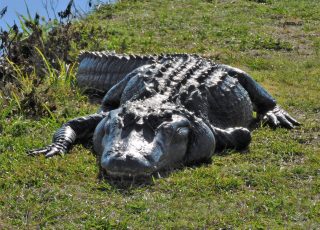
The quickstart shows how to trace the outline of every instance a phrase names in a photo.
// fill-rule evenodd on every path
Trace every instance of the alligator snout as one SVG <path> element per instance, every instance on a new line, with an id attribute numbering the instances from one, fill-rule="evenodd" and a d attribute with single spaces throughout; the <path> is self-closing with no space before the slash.
<path id="1" fill-rule="evenodd" d="M 139 154 L 128 153 L 123 155 L 122 153 L 120 157 L 119 154 L 109 153 L 105 153 L 102 158 L 101 161 L 101 166 L 107 173 L 111 175 L 115 175 L 119 176 L 124 175 L 128 176 L 133 175 L 133 176 L 145 174 L 152 171 L 152 166 L 151 164 L 143 155 Z"/>

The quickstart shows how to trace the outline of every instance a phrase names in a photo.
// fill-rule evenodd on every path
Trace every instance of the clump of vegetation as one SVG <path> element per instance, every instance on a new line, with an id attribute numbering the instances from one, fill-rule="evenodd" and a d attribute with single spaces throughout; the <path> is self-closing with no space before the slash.
<path id="1" fill-rule="evenodd" d="M 56 108 L 50 93 L 54 87 L 52 84 L 62 80 L 63 84 L 73 84 L 73 69 L 76 57 L 71 55 L 73 50 L 79 50 L 85 47 L 81 47 L 81 33 L 72 26 L 72 20 L 77 17 L 76 12 L 72 11 L 73 0 L 71 0 L 64 11 L 58 12 L 58 16 L 53 20 L 46 21 L 46 19 L 37 14 L 32 17 L 26 4 L 28 16 L 19 15 L 20 28 L 15 24 L 6 30 L 0 29 L 0 87 L 1 91 L 0 98 L 4 108 L 12 107 L 9 104 L 16 103 L 15 109 L 11 109 L 10 115 L 19 112 L 29 116 L 49 116 Z M 2 9 L 2 16 L 5 14 L 6 8 Z M 91 0 L 88 4 L 92 5 Z"/>
<path id="2" fill-rule="evenodd" d="M 68 15 L 72 14 L 71 13 L 69 4 L 65 11 L 59 13 L 60 20 L 56 19 L 48 22 L 40 22 L 40 17 L 37 13 L 33 18 L 29 13 L 27 17 L 22 15 L 19 16 L 20 24 L 21 29 L 15 24 L 7 30 L 1 30 L 0 35 L 1 61 L 0 70 L 0 76 L 2 81 L 15 81 L 15 72 L 13 66 L 9 63 L 12 62 L 18 66 L 21 71 L 27 74 L 30 74 L 35 71 L 39 78 L 43 78 L 45 74 L 44 70 L 45 64 L 41 61 L 42 59 L 40 53 L 41 52 L 49 63 L 53 63 L 53 68 L 59 71 L 59 61 L 69 61 L 68 55 L 71 46 L 71 42 L 78 38 L 70 29 L 71 24 Z M 62 20 L 66 18 L 68 20 Z"/>

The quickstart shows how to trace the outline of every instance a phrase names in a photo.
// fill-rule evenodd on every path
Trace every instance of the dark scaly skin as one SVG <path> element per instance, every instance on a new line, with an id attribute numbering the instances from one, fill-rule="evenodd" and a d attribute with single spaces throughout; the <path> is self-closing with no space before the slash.
<path id="1" fill-rule="evenodd" d="M 155 62 L 157 58 L 156 56 L 146 56 L 124 55 L 116 54 L 108 52 L 82 52 L 79 56 L 79 64 L 77 76 L 77 83 L 80 88 L 89 89 L 106 92 L 113 86 L 120 81 L 129 73 L 135 69 L 143 65 Z"/>
<path id="2" fill-rule="evenodd" d="M 43 154 L 47 157 L 68 152 L 74 143 L 86 141 L 93 138 L 93 145 L 101 171 L 105 174 L 113 176 L 130 176 L 149 175 L 160 170 L 171 168 L 183 164 L 190 164 L 199 162 L 209 159 L 216 152 L 226 149 L 244 149 L 249 145 L 251 138 L 249 127 L 253 120 L 252 113 L 256 110 L 260 119 L 274 127 L 292 128 L 299 123 L 277 105 L 275 99 L 246 73 L 230 66 L 214 64 L 208 60 L 195 55 L 180 54 L 153 56 L 130 56 L 107 53 L 93 53 L 85 52 L 79 57 L 78 85 L 82 88 L 90 88 L 106 92 L 101 104 L 100 110 L 95 114 L 80 118 L 73 119 L 62 126 L 55 134 L 51 145 L 41 149 L 30 151 L 31 155 Z"/>

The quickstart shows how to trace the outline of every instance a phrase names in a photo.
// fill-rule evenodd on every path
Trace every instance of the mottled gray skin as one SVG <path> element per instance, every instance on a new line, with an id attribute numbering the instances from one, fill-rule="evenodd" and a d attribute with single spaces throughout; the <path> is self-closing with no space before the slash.
<path id="1" fill-rule="evenodd" d="M 130 177 L 150 175 L 161 170 L 173 168 L 181 165 L 197 163 L 208 160 L 216 152 L 226 149 L 246 149 L 252 139 L 248 127 L 254 121 L 253 112 L 257 113 L 259 118 L 274 127 L 292 128 L 300 124 L 278 106 L 273 98 L 245 72 L 229 66 L 216 64 L 199 56 L 182 54 L 151 56 L 133 56 L 119 55 L 111 53 L 85 52 L 80 55 L 77 79 L 79 87 L 87 90 L 105 92 L 100 109 L 97 113 L 85 117 L 77 118 L 66 123 L 55 133 L 52 144 L 44 148 L 30 151 L 30 155 L 44 154 L 48 157 L 67 152 L 74 143 L 93 140 L 93 146 L 102 174 L 114 176 L 126 176 Z"/>

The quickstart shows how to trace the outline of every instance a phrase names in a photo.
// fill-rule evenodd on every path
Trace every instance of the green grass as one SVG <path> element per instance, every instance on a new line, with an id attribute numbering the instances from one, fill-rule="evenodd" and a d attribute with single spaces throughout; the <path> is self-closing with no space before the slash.
<path id="1" fill-rule="evenodd" d="M 91 113 L 96 110 L 79 91 L 62 80 L 71 77 L 66 72 L 59 76 L 56 84 L 46 81 L 36 89 L 40 105 L 45 104 L 50 112 L 45 112 L 37 118 L 28 116 L 18 98 L 5 98 L 5 94 L 0 92 L 1 111 L 0 116 L 0 229 L 18 228 L 23 229 L 47 228 L 62 229 L 123 229 L 127 228 L 138 229 L 152 228 L 163 229 L 220 229 L 318 229 L 320 225 L 320 92 L 320 14 L 320 5 L 317 0 L 248 1 L 210 0 L 205 1 L 187 0 L 155 0 L 151 1 L 123 1 L 113 6 L 103 7 L 84 20 L 74 23 L 74 29 L 81 31 L 84 44 L 91 50 L 113 49 L 118 52 L 141 53 L 179 52 L 198 53 L 217 62 L 235 66 L 248 72 L 273 95 L 282 106 L 304 125 L 292 131 L 281 129 L 274 130 L 264 127 L 253 132 L 253 139 L 248 153 L 231 152 L 222 156 L 214 156 L 212 164 L 184 168 L 173 172 L 167 177 L 155 180 L 154 184 L 122 190 L 105 181 L 100 182 L 97 178 L 96 160 L 90 151 L 78 145 L 67 155 L 47 160 L 42 157 L 26 157 L 25 150 L 49 144 L 54 131 L 64 122 L 77 116 Z M 24 95 L 30 93 L 30 82 L 26 79 Z M 7 86 L 8 91 L 14 92 L 15 88 Z M 74 56 L 79 51 L 75 49 L 71 52 Z"/>

